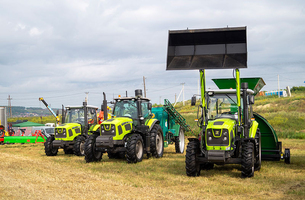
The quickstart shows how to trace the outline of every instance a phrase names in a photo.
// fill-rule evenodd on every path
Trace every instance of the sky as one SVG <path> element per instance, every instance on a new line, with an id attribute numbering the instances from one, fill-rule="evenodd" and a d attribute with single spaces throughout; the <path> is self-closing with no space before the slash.
<path id="1" fill-rule="evenodd" d="M 256 1 L 234 0 L 229 1 L 223 0 L 208 1 L 204 0 L 169 0 L 165 1 L 107 0 L 48 0 L 0 0 L 0 67 L 1 71 L 0 92 L 0 105 L 8 106 L 8 96 L 12 97 L 11 106 L 40 107 L 45 107 L 38 99 L 42 96 L 52 108 L 61 108 L 61 105 L 81 105 L 88 92 L 88 103 L 100 107 L 105 93 L 109 102 L 119 95 L 125 96 L 127 91 L 128 96 L 133 96 L 136 89 L 144 90 L 143 77 L 145 77 L 146 95 L 154 103 L 163 104 L 165 98 L 172 102 L 181 94 L 178 101 L 182 101 L 183 97 L 181 92 L 184 85 L 184 99 L 190 99 L 192 95 L 198 93 L 198 84 L 199 74 L 198 70 L 166 71 L 166 65 L 168 34 L 169 30 L 199 29 L 247 26 L 248 68 L 240 70 L 241 77 L 262 77 L 266 84 L 262 90 L 268 91 L 278 89 L 278 75 L 280 88 L 299 86 L 305 86 L 305 0 L 260 0 Z M 233 70 L 206 70 L 207 88 L 216 89 L 216 85 L 210 80 L 214 78 L 232 78 Z"/>

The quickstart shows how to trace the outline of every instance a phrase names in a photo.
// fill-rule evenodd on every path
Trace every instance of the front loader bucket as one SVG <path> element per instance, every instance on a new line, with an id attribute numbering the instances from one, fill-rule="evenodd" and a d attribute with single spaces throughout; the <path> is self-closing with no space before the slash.
<path id="1" fill-rule="evenodd" d="M 167 61 L 167 70 L 182 70 L 205 69 L 216 69 L 247 68 L 247 46 L 246 27 L 237 27 L 235 28 L 225 28 L 205 29 L 187 30 L 169 31 Z"/>
<path id="2" fill-rule="evenodd" d="M 252 78 L 240 78 L 240 81 L 241 83 L 246 82 L 248 83 L 248 88 L 254 91 L 254 95 L 256 95 L 262 89 L 264 85 L 266 85 L 264 81 L 261 77 L 254 77 Z M 236 89 L 236 80 L 232 78 L 228 79 L 212 79 L 219 89 Z"/>

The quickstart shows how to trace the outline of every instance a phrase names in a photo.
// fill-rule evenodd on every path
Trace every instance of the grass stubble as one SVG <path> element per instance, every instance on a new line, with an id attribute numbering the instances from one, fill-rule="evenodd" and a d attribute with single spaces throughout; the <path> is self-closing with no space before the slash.
<path id="1" fill-rule="evenodd" d="M 65 155 L 61 149 L 56 157 L 46 157 L 43 144 L 17 144 L 0 146 L 0 199 L 174 199 L 298 199 L 305 199 L 305 140 L 287 139 L 281 139 L 284 148 L 290 147 L 291 151 L 291 164 L 287 165 L 282 161 L 276 162 L 262 161 L 262 168 L 253 178 L 245 179 L 240 179 L 240 165 L 220 165 L 209 171 L 201 171 L 201 177 L 187 177 L 185 171 L 185 154 L 175 154 L 173 144 L 165 149 L 164 156 L 160 159 L 152 158 L 148 159 L 144 156 L 143 161 L 136 164 L 128 164 L 124 159 L 108 159 L 107 153 L 103 155 L 102 161 L 97 163 L 85 163 L 84 158 L 71 155 Z"/>

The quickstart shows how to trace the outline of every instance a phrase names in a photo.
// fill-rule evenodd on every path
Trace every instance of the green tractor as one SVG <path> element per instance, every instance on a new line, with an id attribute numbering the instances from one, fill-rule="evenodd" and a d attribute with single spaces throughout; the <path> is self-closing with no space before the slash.
<path id="1" fill-rule="evenodd" d="M 167 66 L 167 70 L 183 70 L 198 69 L 200 73 L 201 93 L 200 97 L 201 101 L 199 108 L 199 119 L 198 123 L 201 130 L 198 138 L 189 138 L 186 153 L 186 174 L 189 176 L 199 176 L 202 169 L 212 169 L 215 164 L 221 165 L 226 164 L 241 164 L 242 177 L 252 177 L 255 170 L 259 170 L 261 166 L 261 137 L 257 122 L 252 118 L 251 107 L 254 102 L 253 91 L 248 89 L 248 82 L 240 83 L 239 68 L 247 68 L 246 27 L 238 27 L 236 28 L 206 29 L 194 30 L 169 31 L 168 49 Z M 236 89 L 217 91 L 206 91 L 205 69 L 235 69 L 235 79 Z M 196 99 L 196 95 L 192 99 L 192 105 L 195 105 Z"/>
<path id="2" fill-rule="evenodd" d="M 151 155 L 159 158 L 163 156 L 164 142 L 162 129 L 159 124 L 159 120 L 152 118 L 153 114 L 151 113 L 152 105 L 149 99 L 142 97 L 142 90 L 135 90 L 135 97 L 123 97 L 114 99 L 113 118 L 107 120 L 107 116 L 105 114 L 104 117 L 105 121 L 102 122 L 99 132 L 91 135 L 86 139 L 85 146 L 85 159 L 87 163 L 99 161 L 102 159 L 102 155 L 107 152 L 109 158 L 126 158 L 129 163 L 134 163 L 141 162 L 144 154 L 146 153 L 148 158 Z M 102 108 L 107 109 L 107 102 L 105 92 Z"/>
<path id="3" fill-rule="evenodd" d="M 63 149 L 65 154 L 74 154 L 78 156 L 84 156 L 84 146 L 86 138 L 94 132 L 98 130 L 99 126 L 98 122 L 97 113 L 98 107 L 92 106 L 87 105 L 87 102 L 83 102 L 83 106 L 67 106 L 65 112 L 63 108 L 63 117 L 62 124 L 55 127 L 55 134 L 48 138 L 45 143 L 45 152 L 47 156 L 56 156 L 59 148 Z"/>

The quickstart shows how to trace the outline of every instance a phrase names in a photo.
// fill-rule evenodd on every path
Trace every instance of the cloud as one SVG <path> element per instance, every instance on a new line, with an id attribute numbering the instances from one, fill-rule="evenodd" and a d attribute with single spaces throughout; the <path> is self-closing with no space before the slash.
<path id="1" fill-rule="evenodd" d="M 54 106 L 60 107 L 61 103 L 78 104 L 84 99 L 84 92 L 89 91 L 89 99 L 98 105 L 103 91 L 112 96 L 116 94 L 124 94 L 127 89 L 131 95 L 137 88 L 143 88 L 143 75 L 147 78 L 147 93 L 154 103 L 159 103 L 160 97 L 174 99 L 175 93 L 179 93 L 184 82 L 188 99 L 197 89 L 198 71 L 165 71 L 168 36 L 168 30 L 212 28 L 221 27 L 247 26 L 248 50 L 248 69 L 241 70 L 241 76 L 260 76 L 264 78 L 267 84 L 264 89 L 272 89 L 277 87 L 277 74 L 280 74 L 282 81 L 281 85 L 303 85 L 304 47 L 305 27 L 301 26 L 305 18 L 303 1 L 267 1 L 251 2 L 236 0 L 228 2 L 223 0 L 211 1 L 190 0 L 186 2 L 181 0 L 159 1 L 100 1 L 64 0 L 46 1 L 30 0 L 28 1 L 1 1 L 0 6 L 0 24 L 1 28 L 0 37 L 0 67 L 4 74 L 0 86 L 0 104 L 7 105 L 6 99 L 8 94 L 14 97 L 13 105 L 37 105 L 36 97 L 42 95 L 51 98 Z M 207 70 L 208 87 L 216 87 L 209 79 L 223 77 L 232 77 L 232 70 L 219 71 L 215 70 Z"/>

